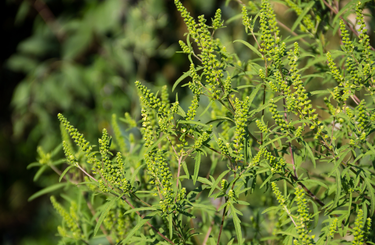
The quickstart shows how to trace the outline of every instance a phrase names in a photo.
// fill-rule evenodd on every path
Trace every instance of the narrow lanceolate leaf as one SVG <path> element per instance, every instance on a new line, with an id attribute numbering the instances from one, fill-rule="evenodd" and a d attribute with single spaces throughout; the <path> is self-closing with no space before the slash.
<path id="1" fill-rule="evenodd" d="M 261 58 L 263 58 L 263 55 L 253 46 L 249 43 L 245 41 L 241 40 L 236 40 L 232 42 L 235 42 L 233 43 L 238 42 L 242 43 L 249 48 Z"/>
<path id="2" fill-rule="evenodd" d="M 374 215 L 375 207 L 375 190 L 372 186 L 368 178 L 364 178 L 365 182 L 367 186 L 367 191 L 369 196 L 370 194 L 371 204 L 371 209 L 370 213 L 371 212 L 370 216 Z"/>
<path id="3" fill-rule="evenodd" d="M 123 244 L 128 244 L 128 241 L 133 237 L 134 233 L 135 233 L 145 224 L 155 215 L 155 212 L 149 214 L 145 217 L 140 219 L 140 221 L 138 221 L 136 226 L 133 227 L 133 229 L 126 233 L 127 235 L 125 239 L 120 243 Z"/>
<path id="4" fill-rule="evenodd" d="M 40 196 L 45 194 L 56 190 L 67 185 L 69 183 L 59 183 L 54 185 L 53 185 L 43 189 L 37 192 L 30 197 L 29 197 L 28 201 L 30 201 Z"/>
<path id="5" fill-rule="evenodd" d="M 199 152 L 198 151 L 195 157 L 194 175 L 193 176 L 193 183 L 195 186 L 196 181 L 198 177 L 200 165 L 201 159 L 201 153 Z"/>
<path id="6" fill-rule="evenodd" d="M 315 157 L 310 147 L 307 142 L 303 142 L 304 146 L 305 144 L 306 150 L 307 152 L 310 157 L 311 161 L 313 162 L 314 168 L 316 168 L 316 164 Z"/>
<path id="7" fill-rule="evenodd" d="M 236 233 L 238 242 L 238 244 L 242 244 L 242 235 L 241 226 L 241 222 L 237 215 L 236 210 L 233 205 L 234 204 L 230 203 L 231 211 L 231 213 L 233 217 L 233 221 L 235 228 Z"/>
<path id="8" fill-rule="evenodd" d="M 110 201 L 109 201 L 102 207 L 99 219 L 98 220 L 94 229 L 94 233 L 93 235 L 95 236 L 101 225 L 103 221 L 108 214 L 109 210 L 114 206 L 116 202 L 119 198 L 114 198 Z"/>
<path id="9" fill-rule="evenodd" d="M 221 187 L 217 185 L 220 183 L 221 183 L 222 178 L 229 172 L 232 170 L 227 170 L 223 172 L 222 172 L 212 185 L 211 189 L 208 196 L 212 196 L 211 195 L 216 188 L 220 189 Z"/>
<path id="10" fill-rule="evenodd" d="M 35 175 L 33 180 L 34 182 L 38 180 L 42 173 L 46 170 L 48 166 L 46 165 L 45 165 L 41 166 L 41 167 L 37 172 Z"/>
<path id="11" fill-rule="evenodd" d="M 74 167 L 76 166 L 72 165 L 68 167 L 67 167 L 60 176 L 59 181 L 60 183 L 61 181 L 69 170 Z"/>
<path id="12" fill-rule="evenodd" d="M 315 3 L 315 1 L 310 2 L 306 7 L 305 7 L 303 12 L 302 12 L 294 23 L 291 30 L 294 31 L 297 26 L 299 25 L 303 18 Z"/>

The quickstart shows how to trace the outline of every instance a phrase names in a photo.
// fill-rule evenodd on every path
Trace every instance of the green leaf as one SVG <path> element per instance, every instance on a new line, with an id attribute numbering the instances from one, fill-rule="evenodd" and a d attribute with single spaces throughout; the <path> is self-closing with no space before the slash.
<path id="1" fill-rule="evenodd" d="M 67 185 L 68 183 L 66 182 L 64 183 L 58 183 L 51 186 L 45 188 L 37 192 L 31 196 L 29 197 L 28 201 L 31 201 L 36 198 L 47 193 L 54 191 L 58 189 Z"/>
<path id="2" fill-rule="evenodd" d="M 198 125 L 203 127 L 207 127 L 209 126 L 205 124 L 197 121 L 187 120 L 189 121 L 184 120 L 180 120 L 176 123 L 179 124 L 183 123 L 188 124 L 193 124 Z"/>
<path id="3" fill-rule="evenodd" d="M 115 205 L 117 200 L 121 198 L 112 198 L 112 200 L 111 201 L 107 201 L 107 203 L 102 206 L 100 215 L 95 227 L 94 230 L 93 236 L 95 236 L 100 227 L 100 226 L 104 220 L 104 219 L 108 214 L 109 210 Z"/>
<path id="4" fill-rule="evenodd" d="M 217 186 L 220 181 L 221 183 L 222 178 L 229 172 L 231 171 L 229 170 L 225 170 L 227 171 L 222 172 L 212 185 L 211 189 L 208 195 L 208 196 L 212 196 L 211 195 L 216 188 L 221 189 L 221 188 Z"/>
<path id="5" fill-rule="evenodd" d="M 200 115 L 199 117 L 202 117 L 208 110 L 211 106 L 213 102 L 214 101 L 210 101 L 210 102 L 205 109 Z"/>
<path id="6" fill-rule="evenodd" d="M 152 210 L 150 211 L 154 211 L 157 209 L 154 207 L 143 207 L 139 208 L 129 209 L 126 213 L 125 211 L 124 215 L 139 211 L 147 211 Z"/>
<path id="7" fill-rule="evenodd" d="M 335 208 L 337 206 L 339 199 L 341 195 L 341 177 L 339 169 L 336 169 L 336 194 L 334 200 L 334 202 L 332 207 Z"/>
<path id="8" fill-rule="evenodd" d="M 259 91 L 261 88 L 263 84 L 258 84 L 255 89 L 256 90 L 253 90 L 249 98 L 249 102 L 251 105 L 256 95 L 258 95 Z"/>
<path id="9" fill-rule="evenodd" d="M 122 244 L 128 244 L 129 239 L 131 239 L 132 238 L 134 233 L 137 231 L 152 218 L 155 214 L 155 212 L 148 214 L 147 216 L 142 219 L 142 218 L 138 221 L 136 226 L 132 227 L 134 228 L 128 232 L 126 237 L 122 242 Z"/>
<path id="10" fill-rule="evenodd" d="M 294 31 L 297 26 L 299 25 L 303 18 L 315 3 L 315 1 L 311 1 L 308 5 L 304 7 L 304 11 L 302 12 L 294 23 L 291 30 Z"/>
<path id="11" fill-rule="evenodd" d="M 60 174 L 59 182 L 61 182 L 61 181 L 65 175 L 71 168 L 75 167 L 76 166 L 72 165 L 68 167 L 62 172 L 61 176 Z"/>
<path id="12" fill-rule="evenodd" d="M 316 164 L 315 157 L 310 147 L 307 142 L 303 141 L 303 145 L 304 144 L 309 155 L 311 160 L 312 160 L 314 167 L 315 168 L 316 168 Z"/>
<path id="13" fill-rule="evenodd" d="M 336 14 L 335 15 L 335 16 L 332 22 L 334 25 L 337 22 L 340 17 L 347 9 L 351 8 L 356 9 L 352 7 L 354 7 L 354 3 L 357 3 L 353 1 L 349 1 L 344 7 L 340 9 L 340 11 Z"/>
<path id="14" fill-rule="evenodd" d="M 261 58 L 263 58 L 263 55 L 253 46 L 249 43 L 245 41 L 241 40 L 237 40 L 233 41 L 233 43 L 238 42 L 242 43 L 249 48 L 254 52 Z"/>
<path id="15" fill-rule="evenodd" d="M 374 213 L 375 209 L 375 191 L 370 182 L 368 178 L 366 177 L 364 177 L 365 182 L 367 186 L 367 192 L 370 197 L 371 203 L 371 217 Z"/>
<path id="16" fill-rule="evenodd" d="M 173 233 L 173 222 L 172 224 L 173 218 L 173 214 L 171 214 L 173 213 L 169 214 L 168 218 L 169 224 L 169 237 L 172 241 Z"/>
<path id="17" fill-rule="evenodd" d="M 231 213 L 233 217 L 233 221 L 235 228 L 236 233 L 238 242 L 238 244 L 242 244 L 242 234 L 240 222 L 241 224 L 241 222 L 237 215 L 236 211 L 237 211 L 234 207 L 232 203 L 230 203 L 231 211 Z"/>
<path id="18" fill-rule="evenodd" d="M 38 162 L 32 162 L 34 163 L 30 163 L 27 167 L 27 169 L 28 169 L 35 167 L 40 166 L 42 165 Z"/>
<path id="19" fill-rule="evenodd" d="M 207 179 L 202 177 L 198 177 L 198 181 L 204 184 L 206 184 L 210 186 L 212 186 L 212 182 L 211 182 Z"/>
<path id="20" fill-rule="evenodd" d="M 41 175 L 47 168 L 49 166 L 45 165 L 42 165 L 40 169 L 38 170 L 33 179 L 34 182 L 38 180 L 38 179 Z"/>
<path id="21" fill-rule="evenodd" d="M 195 186 L 196 181 L 198 177 L 199 171 L 201 160 L 201 153 L 199 152 L 198 151 L 195 157 L 194 173 L 193 178 L 193 183 Z"/>
<path id="22" fill-rule="evenodd" d="M 184 79 L 192 74 L 190 73 L 192 72 L 188 71 L 186 72 L 178 79 L 177 79 L 172 88 L 172 92 L 173 92 L 180 82 L 184 80 Z M 199 67 L 195 69 L 197 70 L 195 71 L 198 71 L 202 69 L 203 69 L 203 67 Z"/>

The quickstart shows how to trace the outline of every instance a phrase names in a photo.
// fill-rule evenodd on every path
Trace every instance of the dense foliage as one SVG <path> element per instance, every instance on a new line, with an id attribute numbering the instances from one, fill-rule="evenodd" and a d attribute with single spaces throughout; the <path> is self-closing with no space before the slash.
<path id="1" fill-rule="evenodd" d="M 370 44 L 363 12 L 367 5 L 354 0 L 341 8 L 326 1 L 293 2 L 289 0 L 271 3 L 267 1 L 243 3 L 237 0 L 242 12 L 229 21 L 241 18 L 247 37 L 227 44 L 215 37 L 225 26 L 219 8 L 209 25 L 203 15 L 193 18 L 179 0 L 174 1 L 187 27 L 186 40 L 180 41 L 181 50 L 191 62 L 190 69 L 175 82 L 172 92 L 184 81 L 191 92 L 189 107 L 179 103 L 178 94 L 170 96 L 168 87 L 164 86 L 152 91 L 140 82 L 135 82 L 141 107 L 141 123 L 127 114 L 120 123 L 115 113 L 112 117 L 112 127 L 103 130 L 97 146 L 90 143 L 62 114 L 57 114 L 61 125 L 62 144 L 49 154 L 39 148 L 39 161 L 29 167 L 40 167 L 39 175 L 49 166 L 59 175 L 60 183 L 48 187 L 33 195 L 30 199 L 63 188 L 62 199 L 52 196 L 51 202 L 63 221 L 57 230 L 63 244 L 258 244 L 374 244 L 375 183 L 374 172 L 375 150 L 373 146 L 375 126 L 374 105 L 374 50 Z M 276 18 L 275 10 L 288 7 L 298 16 L 291 29 Z M 244 60 L 242 53 L 236 54 L 236 46 L 245 46 L 250 57 Z M 55 161 L 53 157 L 63 148 L 66 159 Z M 351 22 L 349 17 L 354 14 L 357 20 Z"/>

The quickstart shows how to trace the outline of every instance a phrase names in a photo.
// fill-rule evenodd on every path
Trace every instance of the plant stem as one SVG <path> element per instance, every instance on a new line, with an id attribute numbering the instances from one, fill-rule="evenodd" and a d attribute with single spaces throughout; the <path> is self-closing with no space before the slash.
<path id="1" fill-rule="evenodd" d="M 224 218 L 225 220 L 227 206 L 225 207 L 224 208 L 222 217 L 221 226 L 220 224 L 220 229 L 218 237 L 217 245 L 219 245 L 220 241 L 220 239 L 224 223 Z M 227 201 L 226 199 L 225 202 Z"/>

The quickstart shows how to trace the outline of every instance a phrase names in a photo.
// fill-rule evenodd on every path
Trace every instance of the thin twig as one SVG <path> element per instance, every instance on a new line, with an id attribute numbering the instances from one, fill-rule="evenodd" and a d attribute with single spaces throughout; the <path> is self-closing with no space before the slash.
<path id="1" fill-rule="evenodd" d="M 224 223 L 224 221 L 226 213 L 227 206 L 226 206 L 223 211 L 222 219 L 219 232 L 218 238 L 217 245 L 219 245 L 220 241 L 220 239 Z M 227 201 L 226 199 L 225 203 Z"/>

